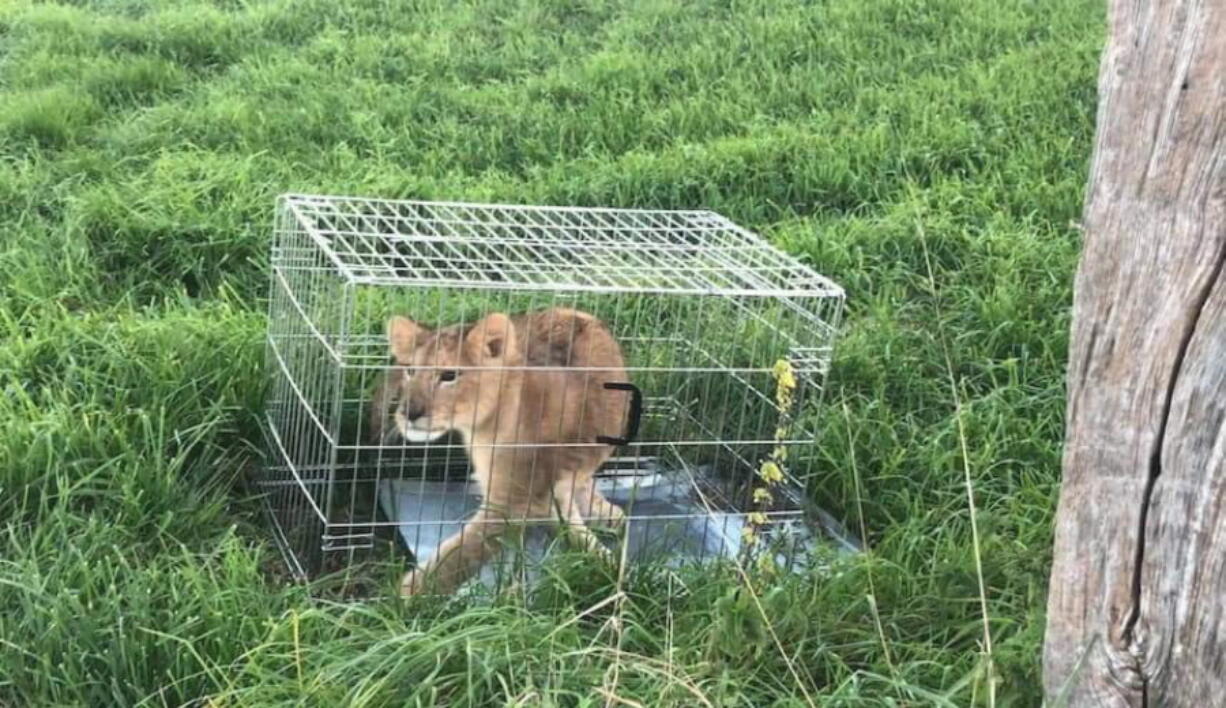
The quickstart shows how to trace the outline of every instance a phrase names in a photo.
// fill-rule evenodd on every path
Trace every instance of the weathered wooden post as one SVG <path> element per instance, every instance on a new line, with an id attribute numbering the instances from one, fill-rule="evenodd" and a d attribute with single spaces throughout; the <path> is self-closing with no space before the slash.
<path id="1" fill-rule="evenodd" d="M 1084 209 L 1085 246 L 1076 279 L 1068 377 L 1067 438 L 1049 598 L 1044 667 L 1048 705 L 1097 706 L 1226 706 L 1226 273 L 1226 0 L 1111 1 L 1108 41 L 1100 68 L 1097 134 Z"/>

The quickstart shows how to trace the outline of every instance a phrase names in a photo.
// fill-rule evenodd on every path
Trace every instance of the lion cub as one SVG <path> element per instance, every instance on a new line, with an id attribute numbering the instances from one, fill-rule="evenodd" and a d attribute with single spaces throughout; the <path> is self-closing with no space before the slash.
<path id="1" fill-rule="evenodd" d="M 371 437 L 388 439 L 388 408 L 397 433 L 407 441 L 426 442 L 456 430 L 462 438 L 482 495 L 482 505 L 459 533 L 445 540 L 428 562 L 405 575 L 401 594 L 409 595 L 429 590 L 449 594 L 475 573 L 498 548 L 498 538 L 519 520 L 554 518 L 554 512 L 589 543 L 595 542 L 583 519 L 593 517 L 620 524 L 624 513 L 595 490 L 594 475 L 615 448 L 597 441 L 600 436 L 619 436 L 626 424 L 627 402 L 624 392 L 606 389 L 605 384 L 627 382 L 621 350 L 606 326 L 594 316 L 571 309 L 556 308 L 515 316 L 493 313 L 473 325 L 431 330 L 398 315 L 388 321 L 387 334 L 394 363 L 373 401 Z"/>

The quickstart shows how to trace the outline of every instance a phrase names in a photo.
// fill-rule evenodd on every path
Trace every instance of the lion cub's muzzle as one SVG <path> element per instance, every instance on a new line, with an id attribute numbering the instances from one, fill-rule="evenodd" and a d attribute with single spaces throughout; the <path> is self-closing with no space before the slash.
<path id="1" fill-rule="evenodd" d="M 401 437 L 410 442 L 429 442 L 437 439 L 447 434 L 451 427 L 438 426 L 423 406 L 403 402 L 395 408 L 394 416 L 395 426 Z"/>

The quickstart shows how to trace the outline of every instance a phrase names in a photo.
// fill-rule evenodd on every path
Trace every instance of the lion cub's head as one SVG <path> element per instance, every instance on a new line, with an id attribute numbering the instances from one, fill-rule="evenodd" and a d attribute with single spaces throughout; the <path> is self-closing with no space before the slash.
<path id="1" fill-rule="evenodd" d="M 432 331 L 404 317 L 392 316 L 387 325 L 388 342 L 395 364 L 386 374 L 388 378 L 376 398 L 372 421 L 382 425 L 390 408 L 395 431 L 409 442 L 424 442 L 436 439 L 451 431 L 458 431 L 467 436 L 493 420 L 516 374 L 503 368 L 521 365 L 513 322 L 503 314 L 493 313 L 470 327 L 454 326 Z"/>

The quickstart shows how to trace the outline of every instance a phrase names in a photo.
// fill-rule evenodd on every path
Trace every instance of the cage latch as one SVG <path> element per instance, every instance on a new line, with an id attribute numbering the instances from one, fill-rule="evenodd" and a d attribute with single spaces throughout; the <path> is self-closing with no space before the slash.
<path id="1" fill-rule="evenodd" d="M 638 432 L 642 410 L 643 399 L 641 391 L 634 385 L 628 382 L 605 382 L 604 388 L 610 390 L 629 391 L 631 396 L 629 416 L 625 436 L 621 437 L 615 437 L 602 435 L 597 437 L 597 442 L 615 446 L 627 445 L 634 440 Z"/>

